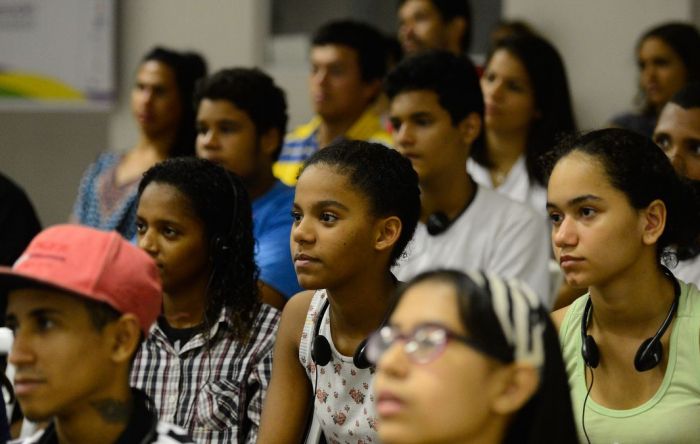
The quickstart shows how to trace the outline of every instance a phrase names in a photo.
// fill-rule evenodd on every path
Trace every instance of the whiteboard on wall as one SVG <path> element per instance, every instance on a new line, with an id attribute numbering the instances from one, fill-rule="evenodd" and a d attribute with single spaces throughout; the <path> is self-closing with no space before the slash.
<path id="1" fill-rule="evenodd" d="M 115 0 L 0 0 L 0 110 L 109 110 L 115 99 Z"/>

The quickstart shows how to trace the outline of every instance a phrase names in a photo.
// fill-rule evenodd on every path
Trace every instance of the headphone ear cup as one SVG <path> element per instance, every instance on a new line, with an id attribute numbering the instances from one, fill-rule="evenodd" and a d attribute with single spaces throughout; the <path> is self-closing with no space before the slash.
<path id="1" fill-rule="evenodd" d="M 313 360 L 316 365 L 325 366 L 330 362 L 332 355 L 331 347 L 328 341 L 325 337 L 321 335 L 317 335 L 314 339 L 312 345 L 311 352 L 311 356 Z"/>
<path id="2" fill-rule="evenodd" d="M 447 215 L 441 212 L 437 212 L 429 215 L 429 216 L 426 222 L 426 227 L 429 234 L 433 236 L 440 234 L 447 230 L 451 224 L 451 222 L 447 216 Z"/>
<path id="3" fill-rule="evenodd" d="M 356 368 L 361 369 L 366 369 L 372 366 L 366 356 L 366 350 L 368 338 L 364 338 L 358 346 L 353 356 L 353 363 Z"/>
<path id="4" fill-rule="evenodd" d="M 661 361 L 663 357 L 663 348 L 660 342 L 652 337 L 645 340 L 640 346 L 635 356 L 634 363 L 635 369 L 640 372 L 647 371 L 657 366 Z"/>
<path id="5" fill-rule="evenodd" d="M 592 368 L 596 368 L 599 363 L 599 351 L 596 343 L 594 339 L 591 335 L 586 335 L 583 339 L 582 343 L 581 352 L 584 362 L 588 367 Z"/>

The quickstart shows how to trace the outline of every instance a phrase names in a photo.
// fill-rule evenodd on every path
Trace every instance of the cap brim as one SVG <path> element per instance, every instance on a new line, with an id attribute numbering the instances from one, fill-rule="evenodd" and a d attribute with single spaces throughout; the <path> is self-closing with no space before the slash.
<path id="1" fill-rule="evenodd" d="M 68 294 L 91 299 L 97 299 L 93 296 L 80 293 L 72 289 L 39 279 L 33 276 L 24 274 L 9 267 L 0 267 L 0 296 L 5 296 L 11 291 L 26 288 L 38 288 L 61 291 Z"/>

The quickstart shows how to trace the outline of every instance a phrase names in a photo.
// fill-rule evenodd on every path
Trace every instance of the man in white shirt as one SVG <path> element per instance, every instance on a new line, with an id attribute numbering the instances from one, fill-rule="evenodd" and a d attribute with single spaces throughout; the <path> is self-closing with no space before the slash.
<path id="1" fill-rule="evenodd" d="M 394 142 L 397 149 L 412 162 L 420 180 L 422 209 L 421 222 L 403 260 L 399 261 L 396 271 L 399 279 L 406 280 L 421 272 L 441 267 L 465 270 L 482 270 L 523 280 L 550 306 L 552 297 L 548 270 L 549 248 L 548 230 L 543 219 L 526 206 L 476 184 L 465 170 L 466 161 L 473 146 L 484 142 L 481 130 L 483 114 L 483 98 L 475 68 L 467 58 L 444 51 L 429 51 L 401 62 L 386 78 L 386 91 L 390 101 L 390 118 L 394 131 Z"/>

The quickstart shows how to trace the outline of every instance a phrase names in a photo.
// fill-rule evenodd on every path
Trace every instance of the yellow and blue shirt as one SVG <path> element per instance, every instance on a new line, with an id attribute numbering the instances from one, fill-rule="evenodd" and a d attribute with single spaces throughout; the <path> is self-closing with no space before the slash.
<path id="1" fill-rule="evenodd" d="M 320 149 L 318 138 L 318 132 L 322 119 L 316 115 L 311 121 L 298 127 L 292 132 L 287 135 L 279 158 L 272 168 L 276 177 L 286 184 L 292 186 L 296 184 L 299 172 L 305 160 Z M 366 141 L 380 143 L 390 147 L 393 146 L 391 136 L 382 125 L 380 117 L 376 115 L 370 106 L 344 135 L 345 139 Z"/>

